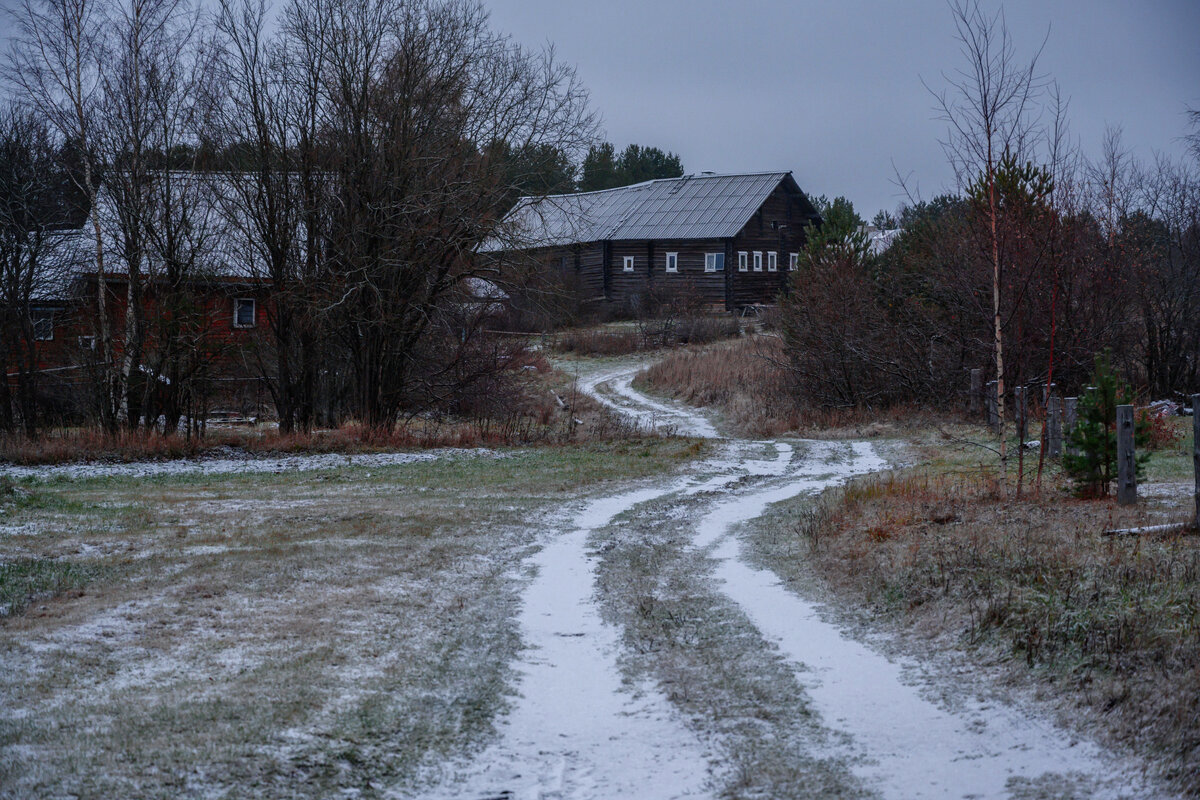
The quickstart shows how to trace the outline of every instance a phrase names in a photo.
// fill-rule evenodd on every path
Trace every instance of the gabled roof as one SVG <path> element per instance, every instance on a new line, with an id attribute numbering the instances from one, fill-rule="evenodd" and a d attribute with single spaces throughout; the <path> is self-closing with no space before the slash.
<path id="1" fill-rule="evenodd" d="M 513 227 L 514 239 L 522 242 L 524 247 L 560 246 L 610 240 L 716 239 L 736 236 L 780 184 L 800 199 L 805 213 L 816 219 L 817 214 L 788 171 L 742 174 L 704 174 L 656 180 L 619 188 L 584 193 L 522 198 L 506 218 L 505 224 Z M 503 247 L 493 246 L 485 249 L 499 250 Z"/>

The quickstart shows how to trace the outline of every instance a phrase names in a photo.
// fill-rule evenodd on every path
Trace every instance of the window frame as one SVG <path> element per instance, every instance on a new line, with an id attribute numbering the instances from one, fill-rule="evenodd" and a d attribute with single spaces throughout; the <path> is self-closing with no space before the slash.
<path id="1" fill-rule="evenodd" d="M 747 272 L 749 269 L 749 251 L 738 251 L 738 272 Z"/>
<path id="2" fill-rule="evenodd" d="M 795 271 L 798 267 L 799 256 L 799 252 L 789 252 L 789 262 L 788 271 Z"/>
<path id="3" fill-rule="evenodd" d="M 55 318 L 56 308 L 42 306 L 34 306 L 29 309 L 30 320 L 33 336 L 33 341 L 54 341 Z"/>
<path id="4" fill-rule="evenodd" d="M 705 252 L 705 272 L 709 273 L 724 272 L 724 252 Z M 718 259 L 721 260 L 718 266 Z"/>
<path id="5" fill-rule="evenodd" d="M 678 273 L 678 252 L 674 251 L 665 253 L 665 272 L 670 273 Z"/>
<path id="6" fill-rule="evenodd" d="M 753 251 L 753 272 L 763 272 L 763 251 Z"/>
<path id="7" fill-rule="evenodd" d="M 236 329 L 245 330 L 252 329 L 257 327 L 257 302 L 255 297 L 235 297 L 233 300 L 233 316 L 232 327 Z M 243 324 L 239 322 L 239 311 L 243 303 L 249 303 L 251 311 L 251 322 L 248 324 Z"/>
<path id="8" fill-rule="evenodd" d="M 635 271 L 635 256 L 623 256 L 623 272 L 630 273 Z"/>
<path id="9" fill-rule="evenodd" d="M 767 256 L 767 272 L 778 272 L 778 255 L 777 251 L 768 251 Z"/>

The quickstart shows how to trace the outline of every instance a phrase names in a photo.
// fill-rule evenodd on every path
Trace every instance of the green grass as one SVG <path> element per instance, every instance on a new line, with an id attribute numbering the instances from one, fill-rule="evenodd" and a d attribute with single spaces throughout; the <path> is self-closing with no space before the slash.
<path id="1" fill-rule="evenodd" d="M 96 573 L 95 567 L 72 562 L 33 558 L 24 558 L 0 564 L 0 617 L 11 616 L 25 610 L 34 600 L 49 599 L 86 586 Z"/>

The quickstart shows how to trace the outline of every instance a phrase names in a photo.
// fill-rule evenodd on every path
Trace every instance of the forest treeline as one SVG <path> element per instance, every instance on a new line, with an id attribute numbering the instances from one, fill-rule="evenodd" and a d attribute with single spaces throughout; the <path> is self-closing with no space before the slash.
<path id="1" fill-rule="evenodd" d="M 1110 350 L 1113 363 L 1146 399 L 1178 399 L 1200 390 L 1200 112 L 1191 111 L 1190 153 L 1178 159 L 1158 154 L 1150 164 L 1133 157 L 1116 126 L 1106 132 L 1100 153 L 1089 159 L 1069 132 L 1066 97 L 1038 70 L 1038 56 L 1021 60 L 1000 15 L 986 15 L 977 4 L 964 2 L 951 6 L 966 64 L 944 90 L 933 93 L 947 131 L 942 144 L 958 178 L 958 190 L 927 200 L 912 199 L 895 214 L 879 214 L 873 226 L 896 231 L 887 242 L 871 242 L 851 204 L 843 198 L 821 203 L 825 226 L 812 234 L 780 311 L 793 385 L 802 403 L 827 407 L 877 408 L 907 403 L 960 408 L 974 367 L 998 383 L 1000 411 L 1017 386 L 1039 386 L 1031 397 L 1043 397 L 1050 384 L 1075 394 L 1088 384 L 1097 354 Z"/>

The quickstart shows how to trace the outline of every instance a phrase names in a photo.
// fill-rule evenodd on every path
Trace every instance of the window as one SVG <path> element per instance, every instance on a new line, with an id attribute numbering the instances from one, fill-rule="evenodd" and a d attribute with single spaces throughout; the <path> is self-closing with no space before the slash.
<path id="1" fill-rule="evenodd" d="M 241 328 L 251 328 L 256 326 L 256 301 L 252 298 L 236 298 L 234 301 L 234 327 Z"/>
<path id="2" fill-rule="evenodd" d="M 80 349 L 94 351 L 96 348 L 96 337 L 92 335 L 82 335 L 78 337 L 78 345 Z"/>
<path id="3" fill-rule="evenodd" d="M 798 266 L 799 257 L 799 253 L 795 252 L 789 253 L 789 270 L 792 271 L 796 270 Z"/>
<path id="4" fill-rule="evenodd" d="M 767 269 L 771 272 L 778 272 L 778 255 L 776 251 L 770 251 L 767 255 Z"/>
<path id="5" fill-rule="evenodd" d="M 724 253 L 706 253 L 705 258 L 705 271 L 709 272 L 724 271 Z"/>
<path id="6" fill-rule="evenodd" d="M 669 273 L 674 273 L 678 271 L 678 252 L 668 252 L 666 255 L 665 270 Z"/>
<path id="7" fill-rule="evenodd" d="M 35 341 L 50 341 L 54 339 L 54 310 L 50 308 L 43 308 L 35 307 L 31 309 L 30 319 L 33 329 L 33 337 Z"/>
<path id="8" fill-rule="evenodd" d="M 624 256 L 623 259 L 623 272 L 634 272 L 634 262 L 635 260 L 633 256 Z"/>
<path id="9" fill-rule="evenodd" d="M 744 272 L 748 271 L 748 251 L 738 251 L 738 269 L 740 272 Z"/>
<path id="10" fill-rule="evenodd" d="M 763 260 L 761 251 L 754 251 L 753 256 L 753 270 L 760 273 L 763 269 Z"/>

